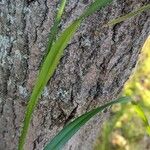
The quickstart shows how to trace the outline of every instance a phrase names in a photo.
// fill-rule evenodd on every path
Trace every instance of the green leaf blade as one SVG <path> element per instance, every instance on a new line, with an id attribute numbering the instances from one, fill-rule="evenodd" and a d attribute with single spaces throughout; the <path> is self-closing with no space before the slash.
<path id="1" fill-rule="evenodd" d="M 106 6 L 112 2 L 112 0 L 95 0 L 84 12 L 80 17 L 80 19 L 83 19 L 89 16 L 95 12 L 95 11 L 99 10 L 104 7 Z"/>
<path id="2" fill-rule="evenodd" d="M 129 98 L 127 97 L 123 97 L 121 98 L 116 100 L 108 103 L 102 106 L 92 110 L 82 115 L 70 123 L 65 126 L 51 141 L 44 149 L 45 150 L 60 150 L 63 146 L 81 127 L 95 115 L 103 110 L 109 106 L 110 106 L 117 103 L 124 103 L 129 101 Z"/>
<path id="3" fill-rule="evenodd" d="M 134 104 L 134 109 L 137 114 L 139 117 L 139 119 L 140 117 L 143 122 L 147 132 L 150 137 L 150 125 L 147 117 L 145 113 L 141 107 L 140 105 L 136 104 Z"/>
<path id="4" fill-rule="evenodd" d="M 42 66 L 41 70 L 39 74 L 34 88 L 29 102 L 27 108 L 25 117 L 24 122 L 24 124 L 22 132 L 19 143 L 19 148 L 17 149 L 21 150 L 24 144 L 26 135 L 28 130 L 31 118 L 34 110 L 37 104 L 39 96 L 40 96 L 43 90 L 49 79 L 53 74 L 56 68 L 63 53 L 64 48 L 68 45 L 67 44 L 71 37 L 72 37 L 79 26 L 81 21 L 80 20 L 76 20 L 65 30 L 52 47 L 52 48 L 45 60 Z"/>
<path id="5" fill-rule="evenodd" d="M 51 48 L 54 41 L 55 41 L 57 33 L 58 33 L 58 30 L 62 15 L 64 11 L 64 10 L 67 0 L 61 0 L 60 6 L 56 15 L 56 20 L 55 18 L 54 24 L 51 29 L 50 32 L 49 39 L 45 54 L 44 59 L 44 61 Z"/>
<path id="6" fill-rule="evenodd" d="M 29 101 L 27 107 L 25 115 L 25 117 L 21 134 L 19 141 L 18 150 L 23 150 L 23 148 L 27 134 L 31 119 L 35 108 L 38 102 L 38 98 L 39 98 L 42 92 L 48 81 L 52 76 L 58 65 L 64 51 L 69 41 L 73 36 L 75 32 L 78 28 L 83 20 L 82 16 L 81 18 L 80 16 L 79 19 L 75 20 L 72 24 L 68 25 L 70 26 L 64 30 L 59 37 L 55 42 L 52 46 L 52 44 L 56 36 L 56 34 L 57 28 L 52 29 L 51 34 L 52 32 L 52 37 L 49 39 L 48 50 L 50 50 L 45 58 L 42 66 L 41 65 L 41 70 L 38 76 Z M 62 8 L 58 14 L 58 20 L 60 19 L 66 2 L 66 0 L 65 0 L 61 3 L 63 4 L 60 6 Z M 107 4 L 103 3 L 102 5 L 104 6 Z M 101 9 L 103 7 L 100 5 L 99 5 Z M 105 0 L 106 2 L 111 0 Z M 93 10 L 89 15 L 93 12 L 95 11 Z M 84 15 L 85 18 L 88 15 Z M 97 10 L 96 8 L 95 12 Z M 58 23 L 57 20 L 56 23 Z"/>
<path id="7" fill-rule="evenodd" d="M 135 16 L 136 16 L 144 11 L 146 11 L 150 9 L 150 4 L 146 4 L 148 5 L 145 5 L 136 10 L 125 15 L 117 18 L 110 21 L 105 25 L 104 24 L 104 28 L 106 26 L 112 26 L 116 24 L 120 23 L 129 19 Z"/>
<path id="8" fill-rule="evenodd" d="M 57 13 L 56 20 L 59 22 L 61 19 L 62 15 L 64 11 L 64 10 L 67 0 L 62 0 L 59 8 Z"/>

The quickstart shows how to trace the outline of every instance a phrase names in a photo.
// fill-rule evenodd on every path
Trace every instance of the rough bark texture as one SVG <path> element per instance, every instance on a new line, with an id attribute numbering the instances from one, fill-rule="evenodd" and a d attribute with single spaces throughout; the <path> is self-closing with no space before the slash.
<path id="1" fill-rule="evenodd" d="M 149 11 L 145 12 L 140 15 L 129 20 L 109 28 L 101 28 L 103 24 L 109 20 L 138 8 L 143 5 L 148 3 L 149 0 L 114 0 L 113 4 L 89 17 L 82 25 L 66 49 L 64 56 L 54 75 L 45 89 L 43 93 L 38 106 L 34 114 L 29 133 L 27 143 L 24 150 L 41 150 L 48 140 L 54 136 L 63 126 L 67 122 L 73 118 L 94 107 L 104 103 L 118 96 L 125 82 L 129 77 L 135 65 L 142 45 L 149 33 L 150 29 Z M 1 21 L 0 38 L 0 90 L 0 150 L 13 150 L 17 149 L 18 139 L 24 116 L 26 105 L 32 90 L 39 68 L 40 63 L 46 46 L 49 30 L 53 23 L 54 17 L 58 4 L 58 0 L 0 0 Z M 93 142 L 98 132 L 100 126 L 106 117 L 108 113 L 103 113 L 94 118 L 73 137 L 66 146 L 64 150 L 92 150 Z M 86 6 L 92 1 L 90 0 L 69 0 L 63 19 L 60 26 L 60 30 L 62 30 L 83 11 Z"/>

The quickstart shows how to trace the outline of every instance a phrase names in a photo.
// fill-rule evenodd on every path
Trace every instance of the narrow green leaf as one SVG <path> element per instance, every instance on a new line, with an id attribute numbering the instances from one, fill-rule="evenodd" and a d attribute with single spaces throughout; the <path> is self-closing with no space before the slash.
<path id="1" fill-rule="evenodd" d="M 67 0 L 61 0 L 61 3 L 59 8 L 58 11 L 56 18 L 57 21 L 60 21 L 61 19 L 62 13 L 63 15 L 64 10 Z"/>
<path id="2" fill-rule="evenodd" d="M 42 66 L 41 65 L 41 70 L 38 76 L 34 87 L 29 101 L 27 106 L 23 127 L 20 138 L 19 139 L 19 143 L 18 148 L 19 150 L 23 150 L 23 148 L 27 134 L 27 133 L 31 119 L 33 112 L 38 102 L 38 98 L 39 98 L 42 92 L 48 81 L 52 76 L 63 54 L 64 50 L 67 45 L 69 41 L 73 36 L 76 31 L 80 25 L 83 19 L 83 17 L 79 17 L 79 19 L 77 19 L 72 23 L 62 32 L 60 36 L 51 47 L 51 48 Z M 106 6 L 107 1 L 111 1 L 109 0 L 105 0 L 105 4 L 104 2 L 99 5 L 100 9 L 101 8 L 104 6 Z M 58 19 L 59 17 L 61 15 L 58 15 Z M 94 12 L 94 11 L 95 10 L 91 11 Z M 90 16 L 90 13 L 89 14 Z"/>
<path id="3" fill-rule="evenodd" d="M 68 42 L 73 35 L 80 24 L 81 21 L 79 20 L 77 20 L 73 22 L 61 35 L 52 47 L 43 64 L 41 70 L 39 74 L 34 88 L 27 107 L 24 121 L 23 128 L 20 139 L 19 144 L 19 148 L 17 149 L 22 150 L 23 148 L 21 147 L 23 147 L 27 133 L 32 115 L 38 101 L 39 96 L 41 95 L 42 91 L 47 83 L 49 79 L 53 74 L 56 68 L 63 53 L 64 48 L 66 47 Z"/>
<path id="4" fill-rule="evenodd" d="M 49 145 L 48 143 L 44 149 L 45 150 L 60 150 L 73 135 L 88 121 L 95 115 L 103 110 L 109 106 L 110 106 L 117 103 L 125 103 L 129 101 L 129 98 L 127 97 L 122 97 L 114 101 L 108 103 L 102 106 L 92 110 L 82 115 L 70 123 L 65 126 L 50 142 Z"/>
<path id="5" fill-rule="evenodd" d="M 107 6 L 110 2 L 111 4 L 112 0 L 96 0 L 90 5 L 89 6 L 80 17 L 80 19 L 83 19 L 91 15 L 96 11 L 101 9 L 102 7 Z"/>
<path id="6" fill-rule="evenodd" d="M 121 17 L 119 17 L 115 19 L 110 21 L 105 25 L 104 26 L 104 27 L 108 26 L 112 26 L 119 23 L 127 20 L 130 19 L 130 18 L 135 16 L 143 12 L 144 11 L 146 11 L 150 9 L 150 4 L 146 4 L 148 5 L 143 6 L 136 10 L 125 15 Z"/>
<path id="7" fill-rule="evenodd" d="M 146 130 L 150 137 L 150 125 L 145 113 L 141 107 L 139 106 L 141 105 L 135 104 L 134 103 L 134 108 L 136 112 L 139 117 L 139 119 L 140 117 L 143 122 L 146 128 Z"/>
<path id="8" fill-rule="evenodd" d="M 67 0 L 61 0 L 60 6 L 56 15 L 56 18 L 52 27 L 50 30 L 49 39 L 45 54 L 44 59 L 43 59 L 44 61 L 46 57 L 51 48 L 52 45 L 56 38 L 56 36 L 58 32 L 59 23 L 60 23 L 62 15 L 64 11 L 64 10 Z"/>

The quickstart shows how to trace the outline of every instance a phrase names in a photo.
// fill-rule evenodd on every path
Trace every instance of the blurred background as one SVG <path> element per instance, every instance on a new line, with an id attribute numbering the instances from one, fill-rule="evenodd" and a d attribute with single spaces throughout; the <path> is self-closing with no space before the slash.
<path id="1" fill-rule="evenodd" d="M 129 104 L 124 105 L 114 105 L 111 109 L 111 113 L 110 117 L 103 125 L 103 129 L 100 134 L 100 135 L 96 141 L 94 147 L 95 145 L 94 150 L 150 150 L 150 128 L 149 124 L 150 120 L 150 36 L 149 36 L 146 41 L 143 47 L 142 48 L 141 54 L 136 68 L 132 75 L 124 87 L 122 95 L 126 95 L 131 97 L 134 102 Z"/>

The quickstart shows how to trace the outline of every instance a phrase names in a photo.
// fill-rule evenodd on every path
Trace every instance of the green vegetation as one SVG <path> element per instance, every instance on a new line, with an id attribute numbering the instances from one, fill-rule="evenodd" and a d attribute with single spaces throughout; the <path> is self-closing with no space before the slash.
<path id="1" fill-rule="evenodd" d="M 41 67 L 41 68 L 40 72 L 38 76 L 34 87 L 29 101 L 27 107 L 21 135 L 19 139 L 19 143 L 18 148 L 20 150 L 22 150 L 24 145 L 29 127 L 33 112 L 38 102 L 38 100 L 44 88 L 56 69 L 63 54 L 64 50 L 68 44 L 68 43 L 73 36 L 83 20 L 88 16 L 95 12 L 97 10 L 102 8 L 103 7 L 108 5 L 112 0 L 104 0 L 98 1 L 100 0 L 95 0 L 83 13 L 80 17 L 71 23 L 60 35 L 56 41 L 55 40 L 56 35 L 57 33 L 58 27 L 53 27 L 50 34 L 53 34 L 50 36 L 47 52 L 46 50 L 47 55 L 44 59 L 44 61 Z M 55 25 L 58 26 L 57 22 L 60 22 L 61 16 L 63 12 L 65 4 L 66 1 L 62 0 L 60 7 L 58 10 L 57 19 L 56 17 Z M 54 41 L 54 45 L 53 43 Z"/>
<path id="2" fill-rule="evenodd" d="M 53 43 L 55 42 L 59 27 L 59 26 L 63 12 L 64 12 L 64 10 L 67 0 L 62 0 L 59 7 L 58 11 L 55 18 L 56 18 L 54 22 L 54 24 L 50 30 L 49 40 L 48 43 L 47 48 L 45 54 L 44 61 L 49 52 L 51 48 Z"/>
<path id="3" fill-rule="evenodd" d="M 58 32 L 58 28 L 67 0 L 62 0 L 60 4 L 60 6 L 56 15 L 56 19 L 53 26 L 50 31 L 50 34 L 47 48 L 45 53 L 46 53 L 44 57 L 44 61 L 42 64 L 34 87 L 29 101 L 27 106 L 24 120 L 23 127 L 19 141 L 18 149 L 23 150 L 23 146 L 24 146 L 31 119 L 32 119 L 32 115 L 35 109 L 42 92 L 47 83 L 54 73 L 66 47 L 78 28 L 81 24 L 84 19 L 95 12 L 96 11 L 101 9 L 109 4 L 113 0 L 96 0 L 84 11 L 82 15 L 71 23 L 60 35 L 57 39 L 56 39 Z M 52 149 L 60 149 L 79 129 L 82 126 L 92 117 L 97 113 L 99 112 L 108 106 L 109 106 L 115 103 L 120 103 L 125 101 L 126 103 L 127 99 L 123 97 L 119 99 L 106 104 L 105 105 L 90 111 L 81 116 L 66 126 L 46 147 L 45 150 Z M 119 19 L 113 20 L 113 22 L 109 21 L 108 25 L 114 25 L 136 15 L 141 12 L 148 9 L 149 5 L 148 6 L 147 4 L 148 8 L 146 6 L 141 8 L 141 10 L 135 12 L 134 11 L 132 15 L 127 13 L 126 18 L 122 20 L 123 16 Z"/>
<path id="4" fill-rule="evenodd" d="M 138 9 L 123 16 L 113 20 L 109 21 L 106 26 L 111 26 L 115 24 L 119 23 L 123 21 L 125 21 L 129 18 L 133 17 L 143 12 L 144 11 L 149 10 L 150 8 L 150 4 L 143 6 Z"/>
<path id="5" fill-rule="evenodd" d="M 124 88 L 123 94 L 130 96 L 134 100 L 131 104 L 123 105 L 117 105 L 113 107 L 112 108 L 111 117 L 108 122 L 107 120 L 103 126 L 102 135 L 97 139 L 95 147 L 95 150 L 149 150 L 150 148 L 150 127 L 149 123 L 150 117 L 149 119 L 150 113 L 150 50 L 150 36 L 149 36 L 146 41 L 142 49 L 142 53 L 135 73 L 127 83 Z"/>
<path id="6" fill-rule="evenodd" d="M 102 106 L 92 110 L 82 115 L 64 127 L 51 141 L 45 148 L 44 150 L 57 150 L 62 149 L 63 145 L 80 129 L 83 125 L 95 115 L 100 112 L 102 111 L 109 106 L 110 106 L 117 103 L 125 103 L 129 101 L 129 98 L 127 97 L 123 97 L 114 101 L 112 101 Z"/>

